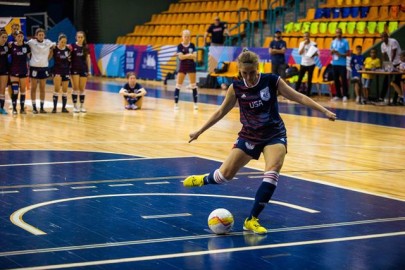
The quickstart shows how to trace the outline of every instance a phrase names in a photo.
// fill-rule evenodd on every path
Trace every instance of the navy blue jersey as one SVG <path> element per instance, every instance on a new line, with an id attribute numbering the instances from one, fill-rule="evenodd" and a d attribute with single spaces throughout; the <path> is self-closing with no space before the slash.
<path id="1" fill-rule="evenodd" d="M 217 44 L 223 44 L 225 40 L 224 33 L 224 32 L 227 27 L 225 23 L 221 22 L 218 25 L 212 24 L 210 26 L 207 30 L 208 33 L 211 33 L 211 42 Z"/>
<path id="2" fill-rule="evenodd" d="M 67 47 L 63 48 L 65 49 L 60 49 L 56 46 L 53 50 L 54 65 L 53 68 L 53 74 L 56 74 L 64 76 L 69 75 L 70 61 L 71 50 Z"/>
<path id="3" fill-rule="evenodd" d="M 272 74 L 260 74 L 258 83 L 251 88 L 247 87 L 243 80 L 237 80 L 233 82 L 233 86 L 240 109 L 240 120 L 243 126 L 239 134 L 240 137 L 254 143 L 262 143 L 276 137 L 286 137 L 286 129 L 284 123 L 279 114 L 278 110 L 277 89 L 280 78 L 279 76 Z"/>
<path id="4" fill-rule="evenodd" d="M 185 60 L 180 60 L 179 68 L 179 72 L 186 73 L 191 73 L 196 72 L 196 65 L 194 60 L 190 59 L 183 59 Z M 196 52 L 195 45 L 192 43 L 191 42 L 188 46 L 184 46 L 182 43 L 178 45 L 177 50 L 178 53 L 182 53 L 183 55 L 192 54 Z"/>
<path id="5" fill-rule="evenodd" d="M 13 42 L 15 43 L 11 43 L 10 48 L 11 61 L 10 70 L 10 75 L 15 76 L 19 76 L 24 75 L 28 73 L 27 60 L 28 62 L 28 55 L 31 53 L 30 48 L 25 42 L 21 45 L 17 45 L 17 43 Z"/>
<path id="6" fill-rule="evenodd" d="M 7 75 L 8 73 L 8 59 L 9 51 L 10 51 L 8 46 L 7 43 L 2 46 L 0 46 L 0 75 Z"/>
<path id="7" fill-rule="evenodd" d="M 130 83 L 126 83 L 123 88 L 127 90 L 129 94 L 130 93 L 133 93 L 138 94 L 139 91 L 137 91 L 143 87 L 138 83 L 136 83 L 134 87 L 132 87 L 128 84 Z"/>
<path id="8" fill-rule="evenodd" d="M 271 54 L 271 60 L 272 64 L 282 64 L 286 63 L 285 56 L 284 54 Z M 283 40 L 272 40 L 269 46 L 272 49 L 276 49 L 281 50 L 279 49 L 287 48 L 287 45 L 285 41 Z"/>
<path id="9" fill-rule="evenodd" d="M 77 72 L 79 73 L 84 72 L 88 72 L 87 59 L 87 55 L 85 52 L 85 48 L 74 43 L 75 44 L 71 44 L 71 50 L 72 48 L 71 55 L 71 69 L 72 73 Z"/>
<path id="10" fill-rule="evenodd" d="M 364 59 L 365 59 L 363 55 L 361 55 L 353 54 L 351 58 L 350 67 L 351 65 L 352 73 L 352 77 L 358 77 L 360 78 L 361 76 L 358 71 L 362 69 L 364 64 Z"/>

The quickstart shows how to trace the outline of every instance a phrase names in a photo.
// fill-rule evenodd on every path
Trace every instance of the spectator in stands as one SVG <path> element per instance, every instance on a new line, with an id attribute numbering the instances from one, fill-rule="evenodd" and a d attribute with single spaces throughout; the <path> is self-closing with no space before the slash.
<path id="1" fill-rule="evenodd" d="M 370 52 L 370 56 L 365 59 L 364 64 L 364 69 L 367 70 L 373 70 L 377 69 L 381 67 L 381 62 L 379 58 L 377 58 L 377 51 L 373 48 Z M 363 90 L 364 99 L 363 103 L 366 104 L 368 103 L 368 96 L 372 79 L 374 78 L 374 76 L 370 74 L 363 74 L 362 78 Z"/>
<path id="2" fill-rule="evenodd" d="M 229 31 L 228 31 L 226 23 L 222 22 L 221 22 L 219 17 L 216 17 L 213 24 L 211 24 L 207 30 L 204 35 L 204 42 L 205 46 L 207 44 L 206 40 L 208 35 L 211 34 L 211 41 L 210 45 L 213 46 L 223 46 L 225 39 L 226 36 L 229 36 Z"/>
<path id="3" fill-rule="evenodd" d="M 189 30 L 183 30 L 182 35 L 182 43 L 179 44 L 177 48 L 177 55 L 180 61 L 178 73 L 177 77 L 177 81 L 174 95 L 175 101 L 175 105 L 174 109 L 178 110 L 179 108 L 178 104 L 180 91 L 184 80 L 187 73 L 189 77 L 190 84 L 193 94 L 194 106 L 194 110 L 198 110 L 197 99 L 198 95 L 196 81 L 196 61 L 197 55 L 196 50 L 194 44 L 190 42 L 191 34 Z"/>
<path id="4" fill-rule="evenodd" d="M 389 34 L 385 32 L 381 34 L 382 43 L 381 46 L 382 58 L 382 62 L 387 61 L 391 62 L 396 70 L 399 66 L 401 61 L 400 58 L 401 47 L 397 40 L 393 38 L 389 38 Z M 397 102 L 398 96 L 402 96 L 402 92 L 400 88 L 401 74 L 392 76 L 393 80 L 389 83 L 395 90 L 393 101 L 394 106 Z M 382 102 L 387 93 L 388 85 L 388 76 L 385 76 L 383 84 L 383 91 L 381 91 L 380 100 Z M 399 101 L 403 103 L 403 100 Z"/>
<path id="5" fill-rule="evenodd" d="M 400 57 L 401 63 L 400 61 L 399 69 L 401 72 L 405 72 L 405 50 L 401 52 Z M 402 105 L 405 105 L 405 79 L 404 74 L 401 80 L 402 98 Z"/>
<path id="6" fill-rule="evenodd" d="M 11 32 L 8 36 L 7 43 L 12 42 L 16 41 L 15 40 L 16 35 L 17 31 L 21 30 L 20 29 L 20 25 L 17 23 L 13 23 L 11 26 Z"/>
<path id="7" fill-rule="evenodd" d="M 68 86 L 70 78 L 70 64 L 71 52 L 67 44 L 67 38 L 65 34 L 60 34 L 58 38 L 58 42 L 57 46 L 53 49 L 53 53 L 52 53 L 54 61 L 53 72 L 54 91 L 53 98 L 53 108 L 52 113 L 57 113 L 57 106 L 60 90 L 62 87 L 62 113 L 70 113 L 66 108 L 67 100 L 67 94 Z"/>
<path id="8" fill-rule="evenodd" d="M 301 63 L 299 73 L 298 80 L 295 86 L 295 90 L 299 91 L 303 78 L 306 72 L 308 72 L 308 78 L 307 82 L 308 86 L 306 95 L 309 96 L 311 95 L 313 73 L 315 68 L 315 63 L 314 56 L 318 55 L 317 50 L 317 44 L 313 41 L 310 40 L 310 36 L 309 32 L 304 32 L 304 40 L 300 42 L 298 51 L 301 56 Z"/>
<path id="9" fill-rule="evenodd" d="M 18 110 L 16 109 L 18 96 L 20 93 L 20 114 L 26 114 L 25 109 L 25 102 L 26 84 L 28 73 L 27 62 L 31 53 L 30 47 L 24 42 L 24 35 L 22 31 L 16 31 L 16 41 L 9 43 L 10 52 L 11 60 L 9 72 L 10 76 L 10 85 L 9 89 L 12 102 L 13 114 L 16 115 Z"/>
<path id="10" fill-rule="evenodd" d="M 275 33 L 274 40 L 271 41 L 270 45 L 269 52 L 271 56 L 272 69 L 272 73 L 281 77 L 284 78 L 286 77 L 286 68 L 287 68 L 285 56 L 286 49 L 287 45 L 285 41 L 283 40 L 282 39 L 282 35 L 281 31 L 277 30 Z"/>
<path id="11" fill-rule="evenodd" d="M 39 82 L 40 98 L 40 113 L 47 113 L 44 109 L 45 95 L 45 91 L 46 81 L 49 76 L 49 58 L 51 51 L 56 45 L 56 44 L 48 39 L 45 39 L 45 30 L 39 27 L 35 32 L 35 38 L 30 40 L 26 43 L 30 46 L 31 52 L 31 58 L 29 63 L 30 67 L 31 94 L 32 106 L 33 110 L 31 111 L 35 114 L 38 114 L 36 103 L 36 90 Z"/>
<path id="12" fill-rule="evenodd" d="M 127 79 L 127 83 L 121 88 L 120 93 L 123 96 L 124 100 L 125 109 L 130 110 L 134 110 L 141 109 L 142 107 L 144 97 L 147 93 L 145 89 L 138 83 L 137 84 L 137 79 L 135 73 L 133 72 L 128 72 L 126 76 Z"/>
<path id="13" fill-rule="evenodd" d="M 76 113 L 85 113 L 88 111 L 84 108 L 85 94 L 85 88 L 87 81 L 87 77 L 89 76 L 91 68 L 91 63 L 90 58 L 89 49 L 87 45 L 85 34 L 83 31 L 78 31 L 76 34 L 76 43 L 70 44 L 71 56 L 71 68 L 70 68 L 72 87 L 72 99 L 74 107 L 73 112 Z M 79 96 L 80 107 L 77 105 L 78 97 Z"/>
<path id="14" fill-rule="evenodd" d="M 8 36 L 5 30 L 4 29 L 0 29 L 0 114 L 7 114 L 7 112 L 4 108 L 5 100 L 5 95 L 9 74 L 8 65 L 8 61 L 9 49 L 7 44 L 7 40 Z"/>
<path id="15" fill-rule="evenodd" d="M 351 83 L 353 84 L 356 97 L 356 103 L 360 104 L 364 104 L 365 97 L 365 93 L 361 94 L 361 74 L 358 72 L 363 69 L 364 61 L 364 57 L 362 54 L 362 46 L 358 45 L 357 44 L 355 53 L 353 54 L 352 55 L 350 63 L 352 77 L 351 75 Z"/>
<path id="16" fill-rule="evenodd" d="M 346 57 L 350 55 L 350 50 L 348 41 L 342 37 L 342 29 L 337 28 L 335 34 L 336 32 L 336 38 L 332 41 L 330 49 L 333 58 L 332 62 L 334 78 L 334 82 L 336 89 L 336 96 L 332 97 L 332 101 L 336 101 L 342 98 L 343 102 L 347 102 L 348 96 L 348 83 L 347 78 Z M 343 96 L 342 94 L 341 87 L 343 90 Z"/>

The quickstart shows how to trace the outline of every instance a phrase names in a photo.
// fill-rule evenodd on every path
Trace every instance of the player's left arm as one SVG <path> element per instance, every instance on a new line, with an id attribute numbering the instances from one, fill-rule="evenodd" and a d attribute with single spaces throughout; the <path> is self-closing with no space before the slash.
<path id="1" fill-rule="evenodd" d="M 333 121 L 337 119 L 336 114 L 335 114 L 324 107 L 307 96 L 300 93 L 295 90 L 289 86 L 281 79 L 280 79 L 278 83 L 278 90 L 281 95 L 288 99 L 296 102 L 316 110 L 324 114 L 329 120 Z"/>

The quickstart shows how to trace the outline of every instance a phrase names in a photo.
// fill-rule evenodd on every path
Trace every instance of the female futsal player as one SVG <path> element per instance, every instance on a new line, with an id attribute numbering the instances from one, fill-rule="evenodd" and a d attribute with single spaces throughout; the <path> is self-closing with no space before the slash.
<path id="1" fill-rule="evenodd" d="M 49 72 L 48 68 L 49 64 L 49 57 L 51 50 L 56 44 L 48 39 L 45 39 L 45 30 L 39 27 L 35 32 L 35 39 L 31 39 L 26 43 L 30 46 L 31 52 L 31 58 L 29 63 L 30 67 L 31 94 L 31 98 L 33 110 L 32 112 L 36 114 L 38 113 L 36 105 L 36 90 L 39 82 L 40 98 L 40 113 L 47 113 L 44 109 L 45 95 L 45 91 L 46 81 L 49 76 Z"/>
<path id="2" fill-rule="evenodd" d="M 197 187 L 209 184 L 220 184 L 232 180 L 236 173 L 252 159 L 258 159 L 262 152 L 265 160 L 265 168 L 263 181 L 256 194 L 254 203 L 249 216 L 244 222 L 243 229 L 260 234 L 266 234 L 268 230 L 259 224 L 258 219 L 260 213 L 271 198 L 276 187 L 282 165 L 287 151 L 287 140 L 286 129 L 278 111 L 277 92 L 286 98 L 304 105 L 321 112 L 332 121 L 336 120 L 336 115 L 311 99 L 288 86 L 279 76 L 272 74 L 262 74 L 258 72 L 259 58 L 255 53 L 245 50 L 238 56 L 238 65 L 241 78 L 229 86 L 225 99 L 218 109 L 200 129 L 191 133 L 189 142 L 195 140 L 204 132 L 225 116 L 234 106 L 238 101 L 240 109 L 240 119 L 242 126 L 239 136 L 231 152 L 220 168 L 205 175 L 193 175 L 185 179 L 183 183 L 185 187 Z"/>
<path id="3" fill-rule="evenodd" d="M 13 114 L 17 115 L 17 108 L 16 110 L 18 95 L 20 91 L 20 114 L 26 114 L 25 109 L 25 100 L 26 86 L 26 82 L 28 75 L 27 61 L 31 53 L 30 48 L 24 41 L 24 35 L 22 31 L 17 31 L 15 37 L 16 41 L 9 44 L 11 59 L 10 70 L 9 68 L 11 89 L 10 93 L 12 101 L 13 110 Z"/>
<path id="4" fill-rule="evenodd" d="M 86 113 L 86 109 L 84 108 L 85 94 L 85 88 L 87 81 L 87 77 L 90 71 L 91 64 L 90 60 L 90 56 L 86 41 L 84 32 L 78 31 L 76 34 L 76 43 L 71 44 L 70 47 L 72 53 L 71 56 L 71 78 L 73 91 L 72 92 L 72 99 L 74 107 L 74 113 L 80 113 L 78 112 Z M 77 105 L 78 94 L 79 95 L 80 109 Z"/>
<path id="5" fill-rule="evenodd" d="M 120 93 L 124 98 L 125 109 L 130 110 L 134 110 L 141 109 L 142 107 L 143 102 L 143 98 L 147 93 L 145 89 L 136 81 L 136 76 L 134 72 L 128 72 L 126 76 L 128 81 L 125 85 L 121 88 Z"/>
<path id="6" fill-rule="evenodd" d="M 8 68 L 8 59 L 9 49 L 7 43 L 7 39 L 8 37 L 7 32 L 2 29 L 0 31 L 0 114 L 7 114 L 7 112 L 4 108 L 5 100 L 5 90 L 7 85 L 9 73 Z"/>
<path id="7" fill-rule="evenodd" d="M 53 101 L 53 108 L 52 113 L 56 113 L 57 111 L 58 96 L 62 87 L 62 108 L 61 113 L 70 113 L 66 108 L 67 100 L 67 93 L 70 76 L 69 75 L 70 61 L 71 53 L 70 49 L 66 46 L 67 42 L 67 38 L 65 34 L 60 34 L 58 38 L 58 42 L 57 46 L 53 50 L 53 56 L 54 60 L 53 73 L 54 90 Z"/>
<path id="8" fill-rule="evenodd" d="M 182 35 L 182 43 L 179 44 L 177 50 L 177 55 L 180 61 L 174 97 L 175 99 L 175 110 L 179 109 L 178 103 L 179 99 L 180 90 L 184 81 L 186 74 L 188 74 L 193 94 L 194 105 L 194 109 L 198 111 L 197 98 L 198 94 L 197 90 L 196 79 L 196 63 L 195 63 L 197 55 L 196 50 L 194 44 L 190 42 L 190 38 L 191 38 L 189 30 L 183 30 Z"/>

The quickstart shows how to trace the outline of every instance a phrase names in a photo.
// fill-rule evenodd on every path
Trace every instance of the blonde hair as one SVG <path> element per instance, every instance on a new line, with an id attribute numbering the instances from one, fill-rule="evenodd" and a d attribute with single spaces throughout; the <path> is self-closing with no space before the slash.
<path id="1" fill-rule="evenodd" d="M 257 67 L 258 67 L 259 63 L 259 58 L 257 54 L 248 50 L 249 49 L 244 48 L 242 52 L 238 57 L 237 59 L 239 68 L 243 65 L 253 65 Z"/>
<path id="2" fill-rule="evenodd" d="M 182 31 L 182 36 L 187 35 L 191 35 L 191 34 L 190 30 L 186 29 Z"/>

